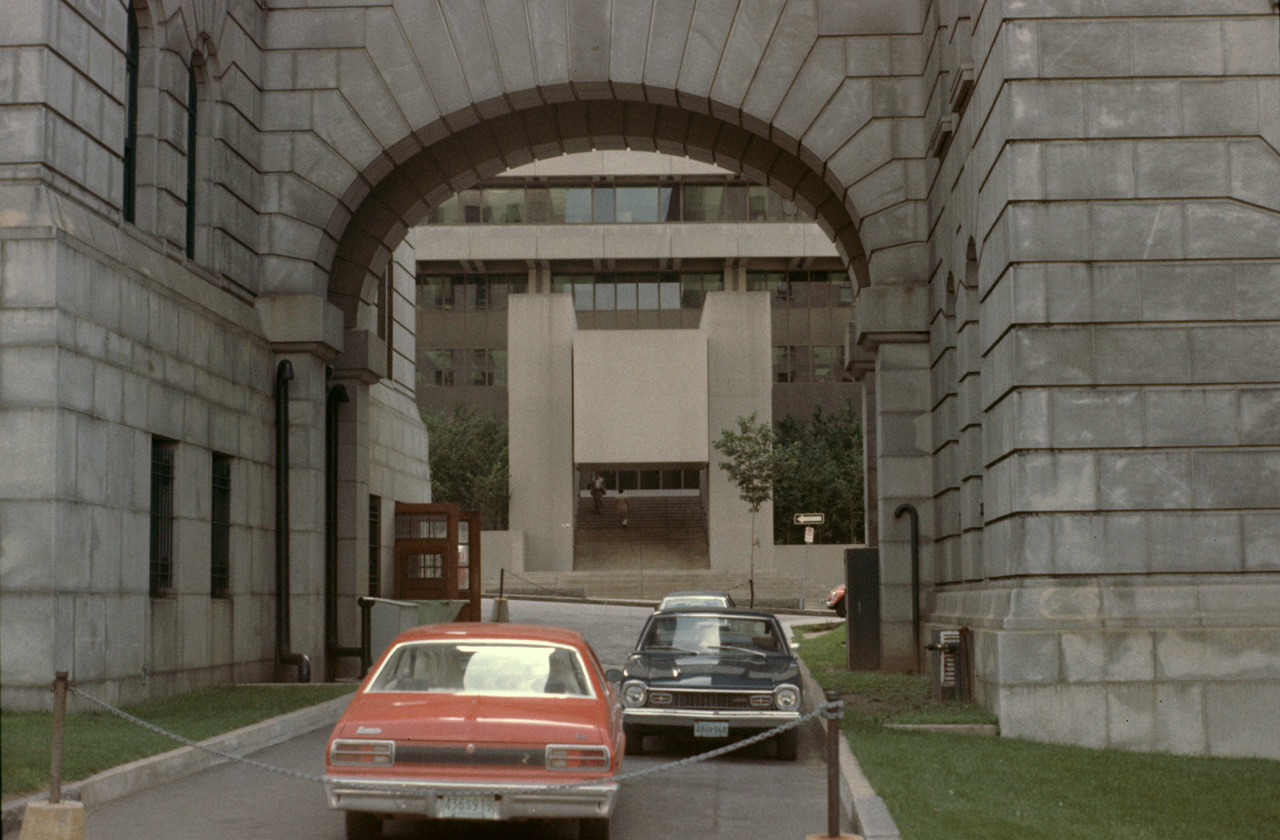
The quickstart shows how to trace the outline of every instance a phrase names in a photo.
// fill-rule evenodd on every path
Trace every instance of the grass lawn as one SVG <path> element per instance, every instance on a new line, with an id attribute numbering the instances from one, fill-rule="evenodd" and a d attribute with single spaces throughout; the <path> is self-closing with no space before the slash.
<path id="1" fill-rule="evenodd" d="M 938 709 L 921 700 L 920 680 L 927 701 L 928 677 L 880 674 L 851 674 L 843 669 L 842 632 L 804 637 L 800 652 L 818 682 L 846 696 L 844 732 L 868 780 L 886 802 L 905 840 L 1191 840 L 1195 839 L 1272 840 L 1280 836 L 1280 761 L 1202 758 L 1081 748 L 1011 739 L 911 732 L 885 728 L 885 722 L 902 722 L 905 711 L 930 719 Z M 982 714 L 963 710 L 958 717 Z"/>
<path id="2" fill-rule="evenodd" d="M 356 684 L 328 684 L 324 685 L 284 685 L 224 686 L 172 697 L 147 701 L 124 708 L 128 713 L 178 735 L 198 741 L 353 692 Z M 106 712 L 68 714 L 65 726 L 63 769 L 64 785 L 137 759 L 179 748 L 184 745 Z M 52 713 L 4 712 L 0 714 L 0 782 L 3 798 L 25 795 L 48 787 L 52 733 Z"/>

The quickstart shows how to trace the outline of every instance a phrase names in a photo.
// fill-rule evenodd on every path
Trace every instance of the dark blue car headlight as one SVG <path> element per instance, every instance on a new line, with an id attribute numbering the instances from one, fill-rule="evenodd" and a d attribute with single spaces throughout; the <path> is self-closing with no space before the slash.
<path id="1" fill-rule="evenodd" d="M 774 690 L 774 700 L 778 709 L 784 711 L 794 711 L 798 709 L 800 704 L 800 691 L 796 686 L 786 684 L 778 686 Z"/>
<path id="2" fill-rule="evenodd" d="M 625 683 L 622 689 L 622 698 L 625 707 L 640 707 L 645 705 L 648 693 L 646 687 L 642 682 L 636 681 L 630 681 Z"/>

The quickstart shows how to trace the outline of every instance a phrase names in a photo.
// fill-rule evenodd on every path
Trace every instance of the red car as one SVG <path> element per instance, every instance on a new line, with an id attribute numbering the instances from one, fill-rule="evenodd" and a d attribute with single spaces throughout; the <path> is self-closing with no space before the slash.
<path id="1" fill-rule="evenodd" d="M 345 811 L 348 840 L 381 837 L 383 820 L 390 818 L 481 820 L 578 819 L 579 837 L 606 840 L 617 791 L 616 776 L 624 750 L 621 703 L 591 648 L 577 632 L 556 628 L 502 623 L 454 623 L 413 628 L 397 637 L 365 679 L 333 731 L 327 748 L 325 786 L 329 807 Z M 586 782 L 565 790 L 562 785 Z"/>
<path id="2" fill-rule="evenodd" d="M 833 609 L 840 618 L 846 617 L 846 584 L 840 584 L 832 589 L 827 598 L 825 604 L 829 609 Z"/>

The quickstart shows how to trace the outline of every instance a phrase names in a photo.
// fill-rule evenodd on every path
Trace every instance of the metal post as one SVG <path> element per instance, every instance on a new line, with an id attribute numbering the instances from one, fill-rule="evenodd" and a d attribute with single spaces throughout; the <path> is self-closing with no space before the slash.
<path id="1" fill-rule="evenodd" d="M 57 671 L 52 689 L 55 694 L 51 762 L 51 770 L 49 803 L 54 804 L 61 803 L 62 765 L 68 671 Z"/>
<path id="2" fill-rule="evenodd" d="M 505 567 L 500 570 L 500 579 L 499 594 L 498 596 L 500 600 L 504 597 L 505 579 Z"/>
<path id="3" fill-rule="evenodd" d="M 834 711 L 828 711 L 827 773 L 828 779 L 828 838 L 840 838 L 839 757 L 840 719 L 842 715 L 842 707 Z M 840 703 L 840 693 L 827 689 L 825 696 L 827 703 Z"/>
<path id="4" fill-rule="evenodd" d="M 806 603 L 807 583 L 807 572 L 809 556 L 809 544 L 806 540 L 806 547 L 803 570 L 801 594 L 799 604 L 799 609 L 804 611 Z"/>

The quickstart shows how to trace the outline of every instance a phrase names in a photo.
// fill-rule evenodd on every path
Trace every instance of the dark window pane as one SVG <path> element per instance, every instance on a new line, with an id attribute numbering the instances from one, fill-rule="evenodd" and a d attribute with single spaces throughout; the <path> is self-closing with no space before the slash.
<path id="1" fill-rule="evenodd" d="M 681 304 L 684 309 L 698 309 L 702 307 L 704 299 L 702 274 L 681 274 Z"/>
<path id="2" fill-rule="evenodd" d="M 230 593 L 230 523 L 231 457 L 215 453 L 212 458 L 211 531 L 211 596 L 216 598 L 227 597 Z"/>
<path id="3" fill-rule="evenodd" d="M 660 489 L 660 471 L 656 470 L 644 470 L 640 472 L 640 489 L 647 490 L 655 490 Z"/>
<path id="4" fill-rule="evenodd" d="M 611 223 L 615 221 L 614 210 L 614 192 L 612 187 L 596 187 L 592 189 L 593 197 L 592 221 L 596 223 Z"/>
<path id="5" fill-rule="evenodd" d="M 369 495 L 368 516 L 369 535 L 368 544 L 367 592 L 369 596 L 376 597 L 380 595 L 381 522 L 381 499 L 377 496 Z"/>
<path id="6" fill-rule="evenodd" d="M 624 275 L 618 277 L 616 284 L 616 309 L 620 311 L 633 311 L 637 309 L 637 297 L 636 284 L 633 275 Z"/>
<path id="7" fill-rule="evenodd" d="M 482 190 L 466 190 L 459 194 L 459 199 L 462 210 L 462 222 L 467 223 L 482 223 L 484 213 L 483 194 Z"/>
<path id="8" fill-rule="evenodd" d="M 551 214 L 551 200 L 548 188 L 543 186 L 530 186 L 525 188 L 525 204 L 526 220 L 530 223 L 544 223 L 552 221 Z"/>
<path id="9" fill-rule="evenodd" d="M 664 470 L 661 475 L 662 489 L 682 489 L 681 470 Z"/>
<path id="10" fill-rule="evenodd" d="M 588 223 L 592 221 L 592 204 L 591 197 L 592 191 L 590 187 L 573 187 L 564 189 L 564 200 L 563 221 L 570 223 Z"/>
<path id="11" fill-rule="evenodd" d="M 669 280 L 665 279 L 660 283 L 659 304 L 659 308 L 665 310 L 676 310 L 681 308 L 681 284 L 674 280 Z"/>
<path id="12" fill-rule="evenodd" d="M 485 205 L 484 222 L 492 224 L 520 224 L 523 220 L 523 209 L 524 189 L 519 187 L 500 189 L 496 188 L 484 189 Z"/>
<path id="13" fill-rule="evenodd" d="M 684 185 L 683 190 L 683 206 L 684 221 L 693 222 L 710 222 L 721 221 L 721 207 L 724 196 L 724 185 Z"/>
<path id="14" fill-rule="evenodd" d="M 435 210 L 434 221 L 439 224 L 448 224 L 453 225 L 463 223 L 463 215 L 461 210 L 461 206 L 458 195 L 453 195 L 440 204 Z"/>
<path id="15" fill-rule="evenodd" d="M 618 479 L 618 488 L 621 490 L 633 490 L 637 489 L 638 480 L 638 475 L 636 471 L 630 470 L 618 471 L 617 477 Z"/>
<path id="16" fill-rule="evenodd" d="M 656 185 L 644 187 L 617 187 L 616 192 L 616 221 L 622 223 L 659 222 L 659 189 Z"/>
<path id="17" fill-rule="evenodd" d="M 659 188 L 659 204 L 660 220 L 668 222 L 677 222 L 681 220 L 680 190 L 676 187 L 664 186 Z"/>
<path id="18" fill-rule="evenodd" d="M 658 276 L 651 274 L 642 274 L 637 276 L 637 290 L 638 310 L 655 310 L 659 308 L 659 291 Z"/>
<path id="19" fill-rule="evenodd" d="M 704 292 L 718 292 L 724 290 L 724 278 L 722 273 L 709 273 L 703 275 L 703 286 Z"/>
<path id="20" fill-rule="evenodd" d="M 504 388 L 507 384 L 507 350 L 496 349 L 490 351 L 490 355 L 492 368 L 492 384 Z"/>
<path id="21" fill-rule="evenodd" d="M 738 184 L 725 187 L 723 216 L 722 221 L 737 222 L 746 221 L 748 217 L 747 212 L 747 185 Z"/>
<path id="22" fill-rule="evenodd" d="M 683 470 L 683 489 L 700 489 L 700 471 L 695 469 Z"/>
<path id="23" fill-rule="evenodd" d="M 749 185 L 748 190 L 748 216 L 751 221 L 782 221 L 781 197 L 766 187 L 758 185 Z"/>
<path id="24" fill-rule="evenodd" d="M 572 292 L 572 286 L 576 278 L 574 275 L 552 275 L 552 291 L 556 293 L 561 293 Z"/>
<path id="25" fill-rule="evenodd" d="M 594 309 L 593 292 L 593 282 L 589 276 L 575 283 L 573 288 L 574 298 L 574 309 L 580 311 L 590 311 Z"/>
<path id="26" fill-rule="evenodd" d="M 595 288 L 595 311 L 614 311 L 616 304 L 616 286 L 611 276 L 597 277 Z"/>
<path id="27" fill-rule="evenodd" d="M 152 438 L 151 467 L 150 554 L 149 576 L 151 597 L 155 597 L 169 594 L 173 586 L 174 466 L 175 445 L 171 442 Z"/>

